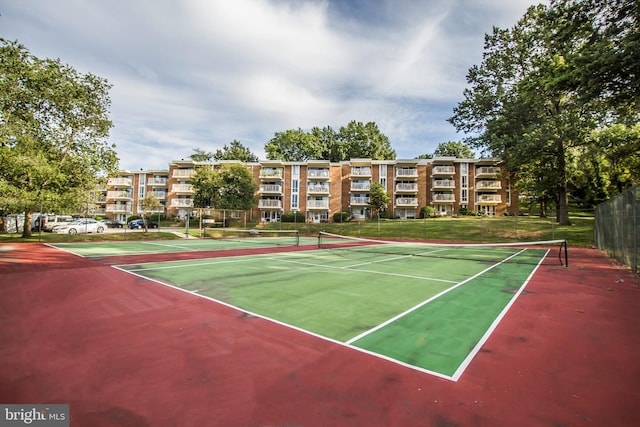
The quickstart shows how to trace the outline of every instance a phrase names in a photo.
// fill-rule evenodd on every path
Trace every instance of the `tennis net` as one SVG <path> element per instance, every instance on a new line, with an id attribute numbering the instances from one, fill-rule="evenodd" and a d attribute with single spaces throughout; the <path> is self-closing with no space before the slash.
<path id="1" fill-rule="evenodd" d="M 541 258 L 552 260 L 547 254 L 557 252 L 558 261 L 561 265 L 568 266 L 568 249 L 566 240 L 555 240 L 531 242 L 499 243 L 432 243 L 408 241 L 395 241 L 360 238 L 324 232 L 319 232 L 318 237 L 318 248 L 322 249 L 353 252 L 372 255 L 373 254 L 435 258 L 463 259 L 480 262 L 495 263 L 504 261 L 526 263 L 539 263 Z M 525 253 L 532 256 L 520 256 Z"/>
<path id="2" fill-rule="evenodd" d="M 300 243 L 299 230 L 270 230 L 248 229 L 220 228 L 218 229 L 210 229 L 206 230 L 205 237 L 207 238 L 231 241 L 235 241 L 246 244 L 254 244 L 258 246 L 264 245 L 269 246 L 299 246 Z"/>

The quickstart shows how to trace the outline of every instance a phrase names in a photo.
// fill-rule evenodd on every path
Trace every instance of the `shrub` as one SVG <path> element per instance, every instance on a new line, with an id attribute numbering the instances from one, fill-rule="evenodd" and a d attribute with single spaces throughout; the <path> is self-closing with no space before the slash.
<path id="1" fill-rule="evenodd" d="M 343 212 L 338 212 L 333 215 L 333 222 L 348 222 L 351 218 L 351 214 L 347 211 L 341 211 Z"/>
<path id="2" fill-rule="evenodd" d="M 281 216 L 281 222 L 288 222 L 305 223 L 306 221 L 306 217 L 304 213 L 300 212 L 286 212 L 288 213 L 283 213 Z"/>
<path id="3" fill-rule="evenodd" d="M 420 217 L 421 219 L 433 217 L 435 216 L 435 210 L 433 207 L 429 206 L 425 206 L 421 208 L 420 213 Z"/>

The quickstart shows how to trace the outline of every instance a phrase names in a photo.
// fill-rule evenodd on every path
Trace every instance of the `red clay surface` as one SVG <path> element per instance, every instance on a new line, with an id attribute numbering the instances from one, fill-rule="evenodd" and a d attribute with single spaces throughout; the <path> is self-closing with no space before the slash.
<path id="1" fill-rule="evenodd" d="M 458 382 L 445 381 L 258 318 L 245 316 L 242 312 L 127 274 L 95 260 L 91 261 L 38 244 L 0 245 L 0 403 L 70 403 L 72 426 L 601 426 L 640 426 L 640 318 L 640 289 L 637 275 L 616 265 L 594 249 L 570 248 L 570 268 L 543 265 Z"/>

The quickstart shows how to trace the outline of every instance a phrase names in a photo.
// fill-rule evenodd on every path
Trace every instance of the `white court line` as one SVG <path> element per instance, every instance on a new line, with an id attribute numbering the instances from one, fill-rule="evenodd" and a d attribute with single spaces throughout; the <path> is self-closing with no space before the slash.
<path id="1" fill-rule="evenodd" d="M 343 267 L 341 268 L 345 268 L 349 269 L 355 267 L 357 267 L 363 265 L 367 265 L 385 262 L 392 261 L 399 259 L 406 258 L 413 256 L 412 254 L 404 254 L 406 255 L 402 255 L 390 258 L 375 261 L 371 261 L 352 265 Z M 424 252 L 414 255 L 417 256 L 421 256 L 426 254 L 430 254 L 446 250 L 447 249 L 438 249 L 440 250 L 436 250 Z"/>

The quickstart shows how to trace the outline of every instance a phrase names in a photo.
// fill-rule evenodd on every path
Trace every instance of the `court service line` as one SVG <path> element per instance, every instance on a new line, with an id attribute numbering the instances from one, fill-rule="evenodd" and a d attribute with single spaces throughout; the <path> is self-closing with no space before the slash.
<path id="1" fill-rule="evenodd" d="M 346 269 L 350 269 L 354 267 L 358 267 L 363 265 L 367 265 L 392 261 L 399 259 L 407 258 L 413 256 L 415 254 L 406 254 L 390 258 L 374 261 L 365 262 L 342 267 Z M 444 249 L 429 251 L 417 254 L 414 256 L 421 256 L 426 254 L 430 254 L 446 250 Z"/>
<path id="2" fill-rule="evenodd" d="M 441 292 L 409 309 L 366 331 L 345 342 L 347 344 L 352 344 L 360 339 L 377 331 L 415 311 L 427 304 L 455 289 L 484 274 L 496 267 L 506 262 L 512 258 L 527 250 L 523 249 L 518 252 L 499 262 L 487 268 L 457 284 L 451 287 L 446 289 Z"/>
<path id="3" fill-rule="evenodd" d="M 311 263 L 292 260 L 288 260 L 279 258 L 267 258 L 270 260 L 279 262 L 290 263 L 314 267 L 338 270 L 347 270 L 355 272 L 360 272 L 383 275 L 423 280 L 430 281 L 434 281 L 455 284 L 459 282 L 442 279 L 432 278 L 421 276 L 416 276 L 397 273 L 382 272 L 370 270 L 360 269 L 354 269 L 350 266 L 336 267 L 336 266 L 317 264 Z"/>

